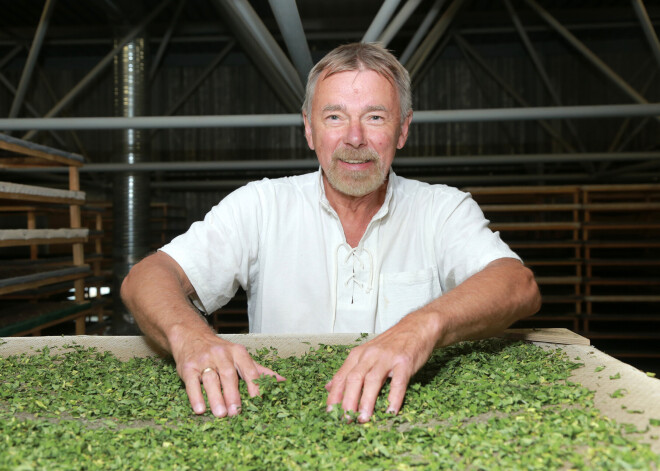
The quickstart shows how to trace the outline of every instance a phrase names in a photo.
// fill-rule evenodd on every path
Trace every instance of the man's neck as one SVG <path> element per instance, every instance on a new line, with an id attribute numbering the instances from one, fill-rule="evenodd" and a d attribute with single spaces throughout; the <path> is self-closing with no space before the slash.
<path id="1" fill-rule="evenodd" d="M 339 218 L 343 228 L 347 243 L 352 247 L 356 247 L 363 236 L 369 223 L 373 217 L 379 210 L 384 202 L 387 190 L 387 180 L 383 185 L 373 192 L 363 196 L 358 197 L 347 195 L 338 191 L 330 185 L 325 175 L 323 175 L 323 181 L 326 197 L 328 201 L 337 214 Z"/>

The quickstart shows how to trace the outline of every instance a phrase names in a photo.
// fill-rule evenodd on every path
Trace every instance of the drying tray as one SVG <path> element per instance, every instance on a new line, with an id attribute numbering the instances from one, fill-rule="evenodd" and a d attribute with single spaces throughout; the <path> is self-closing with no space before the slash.
<path id="1" fill-rule="evenodd" d="M 583 365 L 574 370 L 570 380 L 580 384 L 594 392 L 594 404 L 604 415 L 621 423 L 633 424 L 640 430 L 647 430 L 638 435 L 641 442 L 648 443 L 654 452 L 660 453 L 660 439 L 654 438 L 660 434 L 660 429 L 649 425 L 650 419 L 660 419 L 660 380 L 648 376 L 643 372 L 610 356 L 590 345 L 589 340 L 565 329 L 512 329 L 504 332 L 503 337 L 529 341 L 545 349 L 562 349 L 570 359 Z M 100 351 L 109 351 L 123 361 L 135 357 L 160 356 L 166 355 L 158 347 L 143 336 L 70 336 L 46 337 L 14 337 L 0 338 L 0 357 L 24 353 L 31 354 L 44 347 L 58 347 L 58 353 L 66 346 L 73 344 L 96 348 Z M 286 334 L 222 334 L 222 338 L 246 346 L 249 352 L 266 347 L 275 347 L 281 357 L 303 354 L 311 348 L 322 344 L 329 345 L 354 344 L 361 334 L 296 335 Z M 623 388 L 627 393 L 622 397 L 612 397 L 615 391 Z M 618 374 L 621 378 L 614 380 L 609 378 Z M 362 341 L 368 340 L 371 336 L 365 336 Z M 627 411 L 643 411 L 632 414 Z"/>

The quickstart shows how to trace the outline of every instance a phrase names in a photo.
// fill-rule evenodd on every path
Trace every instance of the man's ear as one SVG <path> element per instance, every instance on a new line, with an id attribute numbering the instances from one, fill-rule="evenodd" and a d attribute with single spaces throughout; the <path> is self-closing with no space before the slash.
<path id="1" fill-rule="evenodd" d="M 397 149 L 402 149 L 407 141 L 410 123 L 411 123 L 413 114 L 411 110 L 403 121 L 401 125 L 400 134 L 397 141 Z"/>
<path id="2" fill-rule="evenodd" d="M 305 112 L 302 113 L 304 123 L 305 135 L 308 145 L 311 150 L 314 150 L 314 147 L 312 131 L 310 120 Z"/>

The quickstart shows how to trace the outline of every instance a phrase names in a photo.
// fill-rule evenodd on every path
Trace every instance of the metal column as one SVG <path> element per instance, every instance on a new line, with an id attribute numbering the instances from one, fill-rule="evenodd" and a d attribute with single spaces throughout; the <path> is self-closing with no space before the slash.
<path id="1" fill-rule="evenodd" d="M 113 292 L 118 294 L 123 280 L 131 267 L 149 253 L 149 234 L 150 180 L 149 175 L 129 170 L 114 176 L 113 199 Z M 144 37 L 138 37 L 124 45 L 114 61 L 114 90 L 115 112 L 118 116 L 129 118 L 148 114 L 148 101 L 147 42 Z M 118 132 L 117 147 L 114 161 L 133 165 L 150 160 L 148 131 L 128 128 Z M 114 296 L 114 306 L 112 328 L 114 335 L 133 334 L 137 332 L 133 318 L 121 301 L 120 296 Z"/>

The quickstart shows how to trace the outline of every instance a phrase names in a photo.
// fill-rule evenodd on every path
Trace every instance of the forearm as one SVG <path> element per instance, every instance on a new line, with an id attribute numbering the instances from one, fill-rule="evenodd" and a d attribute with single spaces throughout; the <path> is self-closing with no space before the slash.
<path id="1" fill-rule="evenodd" d="M 193 338 L 209 334 L 214 334 L 212 330 L 190 302 L 189 297 L 193 290 L 186 277 L 167 255 L 159 252 L 146 258 L 132 268 L 122 284 L 121 291 L 122 300 L 133 315 L 144 334 L 156 341 L 162 347 L 172 354 L 172 345 L 183 341 L 182 336 Z"/>
<path id="2" fill-rule="evenodd" d="M 436 347 L 443 347 L 457 342 L 491 337 L 497 335 L 516 321 L 536 313 L 540 307 L 541 300 L 539 291 L 532 272 L 514 259 L 501 259 L 493 262 L 483 270 L 420 310 L 428 316 L 436 336 Z"/>

